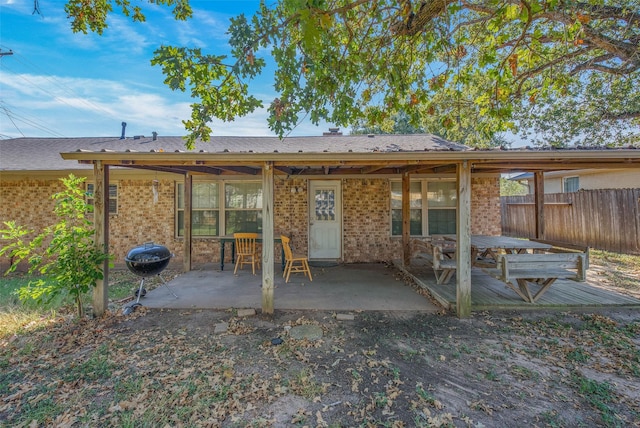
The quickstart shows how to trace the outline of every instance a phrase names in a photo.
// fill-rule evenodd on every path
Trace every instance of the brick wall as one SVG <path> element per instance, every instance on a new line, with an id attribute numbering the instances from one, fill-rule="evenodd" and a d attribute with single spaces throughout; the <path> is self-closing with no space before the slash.
<path id="1" fill-rule="evenodd" d="M 291 238 L 291 245 L 297 254 L 307 254 L 308 244 L 308 181 L 304 179 L 294 179 L 286 180 L 276 179 L 274 190 L 274 236 L 278 237 L 282 234 Z M 281 253 L 280 246 L 276 245 L 274 257 L 276 261 L 281 261 Z"/>
<path id="2" fill-rule="evenodd" d="M 483 178 L 473 178 L 471 185 L 471 234 L 496 235 L 501 235 L 501 213 L 500 190 L 499 178 L 481 177 Z"/>
<path id="3" fill-rule="evenodd" d="M 0 182 L 0 229 L 6 229 L 5 222 L 14 221 L 17 225 L 35 231 L 23 239 L 27 242 L 48 226 L 57 223 L 57 218 L 54 213 L 55 202 L 51 196 L 64 189 L 64 185 L 58 180 L 35 180 L 7 181 L 3 179 Z M 4 273 L 9 266 L 10 258 L 3 255 L 0 259 L 0 274 Z M 25 263 L 20 265 L 20 269 L 27 270 L 29 266 Z M 4 245 L 0 238 L 0 246 Z"/>
<path id="4" fill-rule="evenodd" d="M 182 268 L 183 250 L 183 238 L 175 238 L 175 180 L 160 180 L 157 187 L 158 201 L 154 202 L 153 179 L 119 180 L 112 174 L 112 183 L 118 183 L 118 213 L 110 215 L 110 251 L 114 256 L 115 265 L 122 266 L 128 250 L 149 240 L 165 246 L 176 256 L 171 265 Z M 382 178 L 369 179 L 347 178 L 342 180 L 343 208 L 343 237 L 344 261 L 348 263 L 386 261 L 399 256 L 401 251 L 401 238 L 390 236 L 390 181 Z M 56 222 L 51 195 L 63 189 L 59 180 L 23 180 L 13 181 L 1 180 L 0 185 L 0 222 L 14 220 L 19 224 L 34 229 L 40 229 Z M 307 254 L 308 238 L 308 180 L 299 178 L 287 180 L 276 178 L 274 189 L 275 200 L 274 205 L 275 236 L 282 234 L 290 236 L 296 252 Z M 472 178 L 472 234 L 500 234 L 499 178 Z M 206 263 L 219 263 L 219 244 L 215 239 L 194 237 L 192 241 L 192 260 L 195 265 Z M 276 245 L 274 254 L 276 261 L 280 261 L 280 246 Z M 230 262 L 230 255 L 227 251 L 226 262 Z M 7 259 L 1 261 L 6 266 Z"/>
<path id="5" fill-rule="evenodd" d="M 177 256 L 177 260 L 173 260 L 172 263 L 182 259 L 183 249 L 182 239 L 178 240 L 174 236 L 174 203 L 175 185 L 173 180 L 159 180 L 155 187 L 158 193 L 158 200 L 154 203 L 154 184 L 152 179 L 140 180 L 111 180 L 118 183 L 118 213 L 110 215 L 109 221 L 110 233 L 109 241 L 110 251 L 114 256 L 114 263 L 119 264 L 123 263 L 126 255 L 131 248 L 151 241 L 166 247 Z"/>
<path id="6" fill-rule="evenodd" d="M 0 221 L 2 224 L 0 227 L 4 228 L 4 222 L 9 221 L 14 221 L 19 225 L 38 230 L 56 222 L 56 217 L 53 212 L 55 205 L 52 195 L 63 190 L 65 186 L 58 180 L 32 180 L 10 181 L 1 180 L 0 183 Z"/>
<path id="7" fill-rule="evenodd" d="M 344 179 L 343 184 L 343 239 L 344 261 L 349 263 L 370 261 L 374 262 L 390 260 L 401 251 L 401 239 L 390 237 L 390 182 L 386 179 Z"/>

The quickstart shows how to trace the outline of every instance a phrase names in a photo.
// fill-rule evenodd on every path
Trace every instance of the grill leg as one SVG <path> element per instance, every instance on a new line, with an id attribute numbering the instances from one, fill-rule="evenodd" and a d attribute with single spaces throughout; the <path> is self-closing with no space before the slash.
<path id="1" fill-rule="evenodd" d="M 137 298 L 136 303 L 139 303 L 140 297 L 141 297 L 144 284 L 145 277 L 144 279 L 144 276 L 141 280 L 139 288 L 137 295 Z"/>
<path id="2" fill-rule="evenodd" d="M 168 285 L 168 284 L 164 279 L 161 274 L 158 274 L 158 276 L 161 280 L 162 282 L 176 299 L 178 298 L 178 297 Z"/>

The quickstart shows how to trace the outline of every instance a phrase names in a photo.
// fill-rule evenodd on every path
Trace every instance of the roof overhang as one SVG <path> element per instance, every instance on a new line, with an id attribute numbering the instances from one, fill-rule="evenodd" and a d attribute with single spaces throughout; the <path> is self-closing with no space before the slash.
<path id="1" fill-rule="evenodd" d="M 99 161 L 104 165 L 152 170 L 182 174 L 186 173 L 224 175 L 259 175 L 265 163 L 272 163 L 275 170 L 283 174 L 298 175 L 349 175 L 419 173 L 424 174 L 455 173 L 456 165 L 465 161 L 470 163 L 473 172 L 497 173 L 527 171 L 533 172 L 584 169 L 623 168 L 640 168 L 640 149 L 528 150 L 488 150 L 397 152 L 340 152 L 296 153 L 180 152 L 136 152 L 82 151 L 61 153 L 62 158 L 90 164 Z"/>

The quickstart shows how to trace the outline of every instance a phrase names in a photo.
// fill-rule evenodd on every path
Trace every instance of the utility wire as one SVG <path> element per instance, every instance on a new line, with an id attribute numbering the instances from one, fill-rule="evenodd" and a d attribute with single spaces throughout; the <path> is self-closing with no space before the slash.
<path id="1" fill-rule="evenodd" d="M 16 123 L 16 121 L 20 122 L 26 125 L 40 130 L 48 133 L 54 136 L 59 137 L 65 137 L 63 135 L 37 121 L 25 116 L 20 115 L 16 113 L 10 109 L 5 105 L 1 105 L 0 110 L 11 122 L 19 133 L 24 137 L 25 137 L 24 133 L 20 129 Z"/>
<path id="2" fill-rule="evenodd" d="M 19 74 L 13 71 L 7 67 L 2 67 L 9 71 L 16 77 L 23 80 L 33 87 L 44 93 L 48 94 L 55 100 L 70 107 L 79 112 L 85 113 L 85 111 L 70 103 L 61 98 L 56 94 L 47 89 L 44 88 L 40 85 L 26 77 L 24 73 Z M 71 94 L 75 96 L 73 97 L 78 97 L 83 103 L 92 109 L 98 109 L 104 111 L 105 110 L 93 104 L 86 102 L 86 100 L 77 94 Z"/>
<path id="3" fill-rule="evenodd" d="M 4 55 L 14 55 L 15 60 L 26 68 L 34 71 L 33 75 L 13 71 L 11 67 L 7 67 L 6 61 L 0 63 L 2 70 L 26 82 L 28 87 L 32 87 L 48 95 L 53 99 L 83 114 L 87 114 L 87 110 L 95 114 L 102 112 L 108 117 L 117 119 L 112 112 L 99 105 L 95 104 L 76 92 L 61 80 L 43 70 L 35 64 L 22 55 L 14 53 L 11 49 Z M 32 119 L 20 116 L 16 112 L 4 106 L 0 110 L 11 122 L 21 135 L 24 135 L 16 123 L 17 121 L 48 133 L 55 136 L 63 137 L 65 136 L 40 123 L 40 119 Z M 28 76 L 39 77 L 44 79 L 50 83 L 53 89 L 59 89 L 61 93 L 55 93 L 29 78 Z M 59 96 L 62 94 L 69 96 L 68 97 L 78 101 L 77 105 L 72 104 Z M 6 49 L 6 45 L 1 47 Z"/>
<path id="4" fill-rule="evenodd" d="M 44 18 L 44 16 L 41 12 L 39 4 L 39 0 L 34 0 L 34 11 L 33 9 L 32 15 L 36 14 L 36 13 L 40 15 Z"/>
<path id="5" fill-rule="evenodd" d="M 4 112 L 5 110 L 6 115 L 11 122 L 19 133 L 24 137 L 26 136 L 24 134 L 16 124 L 13 119 L 11 115 L 9 114 L 8 113 L 4 107 L 3 110 Z"/>
<path id="6" fill-rule="evenodd" d="M 64 82 L 54 76 L 52 76 L 22 55 L 16 53 L 15 58 L 17 62 L 27 67 L 32 69 L 54 85 L 73 98 L 79 99 L 83 104 L 89 107 L 93 110 L 100 111 L 113 118 L 114 120 L 119 118 L 114 117 L 112 112 L 107 110 L 103 107 L 96 104 L 88 100 L 76 92 Z M 36 87 L 41 90 L 48 93 L 61 101 L 58 97 L 32 83 Z"/>

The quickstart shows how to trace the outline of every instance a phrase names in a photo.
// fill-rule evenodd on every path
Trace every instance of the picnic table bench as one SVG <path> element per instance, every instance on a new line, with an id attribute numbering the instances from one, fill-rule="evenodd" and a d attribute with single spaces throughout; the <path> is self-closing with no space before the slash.
<path id="1" fill-rule="evenodd" d="M 590 249 L 588 246 L 578 245 L 570 243 L 556 241 L 539 239 L 531 239 L 531 241 L 549 245 L 552 247 L 543 252 L 560 253 L 583 253 L 585 256 L 585 269 L 589 269 L 589 255 Z"/>
<path id="2" fill-rule="evenodd" d="M 415 241 L 414 248 L 417 252 L 417 256 L 426 259 L 431 263 L 436 279 L 436 283 L 440 285 L 448 283 L 455 272 L 457 267 L 457 263 L 455 259 L 455 246 L 442 240 L 432 240 L 430 244 L 430 248 L 422 241 Z"/>
<path id="3" fill-rule="evenodd" d="M 572 279 L 578 281 L 586 281 L 586 253 L 572 252 L 570 253 L 539 253 L 507 254 L 499 255 L 497 261 L 497 267 L 492 269 L 482 269 L 489 275 L 504 282 L 527 302 L 534 303 L 558 279 Z M 540 287 L 536 294 L 532 295 L 529 284 L 534 284 Z"/>

